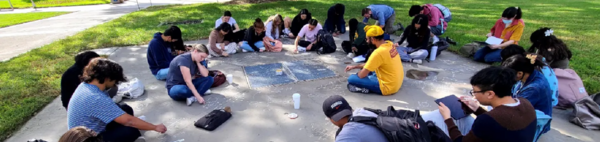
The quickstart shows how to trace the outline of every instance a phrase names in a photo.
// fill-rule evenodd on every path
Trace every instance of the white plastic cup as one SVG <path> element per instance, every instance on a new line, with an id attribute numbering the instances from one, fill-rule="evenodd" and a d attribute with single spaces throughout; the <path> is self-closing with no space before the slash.
<path id="1" fill-rule="evenodd" d="M 227 74 L 226 77 L 226 79 L 230 85 L 231 84 L 233 83 L 233 75 L 231 74 Z"/>
<path id="2" fill-rule="evenodd" d="M 301 95 L 298 93 L 294 93 L 293 96 L 294 105 L 294 109 L 299 109 L 300 107 L 300 99 Z"/>
<path id="3" fill-rule="evenodd" d="M 436 58 L 438 47 L 439 46 L 432 46 L 430 56 L 430 61 L 434 61 Z"/>

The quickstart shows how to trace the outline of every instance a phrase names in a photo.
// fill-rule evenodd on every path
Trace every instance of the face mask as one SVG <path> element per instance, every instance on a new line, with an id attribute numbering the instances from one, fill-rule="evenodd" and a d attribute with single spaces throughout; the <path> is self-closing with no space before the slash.
<path id="1" fill-rule="evenodd" d="M 503 23 L 507 25 L 511 23 L 512 23 L 513 20 L 506 20 L 502 19 Z"/>

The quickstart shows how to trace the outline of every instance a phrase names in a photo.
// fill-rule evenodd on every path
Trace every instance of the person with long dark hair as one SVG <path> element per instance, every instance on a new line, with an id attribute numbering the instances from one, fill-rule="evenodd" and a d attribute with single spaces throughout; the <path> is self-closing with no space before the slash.
<path id="1" fill-rule="evenodd" d="M 266 37 L 263 38 L 263 43 L 266 49 L 266 51 L 271 52 L 280 52 L 282 49 L 283 43 L 279 40 L 281 31 L 282 31 L 281 26 L 283 22 L 280 14 L 276 14 L 276 15 L 269 17 L 269 18 L 265 24 L 266 29 L 265 33 Z"/>
<path id="2" fill-rule="evenodd" d="M 210 32 L 208 43 L 208 48 L 211 55 L 219 57 L 219 56 L 223 56 L 225 57 L 230 55 L 228 54 L 232 54 L 236 53 L 237 45 L 236 43 L 233 43 L 229 41 L 225 38 L 226 35 L 231 33 L 231 25 L 227 23 L 222 23 L 222 24 Z"/>
<path id="3" fill-rule="evenodd" d="M 489 37 L 493 36 L 504 41 L 500 44 L 489 45 L 478 50 L 474 55 L 474 60 L 477 61 L 490 63 L 502 61 L 500 54 L 503 48 L 512 44 L 517 44 L 521 39 L 525 25 L 522 19 L 522 13 L 521 8 L 517 7 L 508 7 L 503 11 L 501 18 L 497 20 L 495 24 L 491 29 L 490 33 L 485 36 Z"/>
<path id="4" fill-rule="evenodd" d="M 439 4 L 425 4 L 421 6 L 419 5 L 412 5 L 409 11 L 409 16 L 412 16 L 411 17 L 416 15 L 421 14 L 427 15 L 428 19 L 429 29 L 430 29 L 432 34 L 436 36 L 442 35 L 446 30 L 448 25 L 446 19 L 451 19 L 451 17 L 446 18 L 444 14 L 444 12 L 448 13 L 449 16 L 450 14 L 449 10 L 445 7 Z M 441 7 L 442 8 L 446 11 L 442 11 Z"/>
<path id="5" fill-rule="evenodd" d="M 431 29 L 427 28 L 428 22 L 427 15 L 419 14 L 414 17 L 412 21 L 411 25 L 407 26 L 399 42 L 395 44 L 403 62 L 410 62 L 414 63 L 421 64 L 423 59 L 427 58 L 428 54 L 427 47 L 429 43 L 430 35 L 430 30 Z M 404 41 L 408 41 L 408 47 L 399 47 Z"/>
<path id="6" fill-rule="evenodd" d="M 290 38 L 295 38 L 303 27 L 304 26 L 312 19 L 312 15 L 311 14 L 307 9 L 302 9 L 293 19 L 293 20 L 288 17 L 285 18 L 284 21 L 285 28 L 284 33 Z"/>
<path id="7" fill-rule="evenodd" d="M 261 19 L 260 18 L 256 18 L 252 26 L 250 26 L 246 32 L 246 35 L 242 44 L 240 47 L 245 51 L 243 52 L 262 52 L 266 50 L 263 40 L 265 37 L 265 26 Z"/>
<path id="8" fill-rule="evenodd" d="M 317 43 L 317 37 L 318 31 L 322 29 L 322 26 L 321 26 L 316 19 L 313 19 L 309 20 L 308 24 L 304 25 L 296 37 L 295 44 L 294 43 L 295 48 L 296 48 L 294 52 L 303 51 L 317 51 L 318 49 L 317 47 L 316 49 Z M 305 38 L 302 41 L 301 38 Z"/>
<path id="9" fill-rule="evenodd" d="M 515 96 L 525 98 L 530 101 L 534 108 L 543 112 L 547 115 L 552 116 L 552 93 L 553 93 L 547 80 L 543 74 L 540 70 L 547 65 L 542 61 L 542 57 L 535 54 L 527 54 L 526 56 L 520 55 L 514 55 L 508 58 L 503 62 L 502 61 L 502 66 L 513 69 L 517 72 L 516 80 L 522 83 L 521 87 L 517 90 Z"/>
<path id="10" fill-rule="evenodd" d="M 361 22 L 354 18 L 353 18 L 349 20 L 349 41 L 346 41 L 342 42 L 342 46 L 343 50 L 349 55 L 347 56 L 351 58 L 355 56 L 364 55 L 369 51 L 369 46 L 367 43 L 366 38 L 366 34 L 364 30 L 365 24 Z"/>
<path id="11" fill-rule="evenodd" d="M 344 16 L 345 10 L 345 5 L 344 5 L 340 3 L 335 4 L 335 5 L 330 7 L 327 13 L 327 18 L 325 21 L 324 28 L 326 32 L 332 33 L 333 36 L 338 36 L 339 34 L 343 34 L 346 32 Z"/>
<path id="12" fill-rule="evenodd" d="M 537 30 L 531 34 L 530 39 L 532 44 L 528 51 L 532 53 L 536 53 L 543 56 L 549 64 L 551 68 L 556 68 L 565 69 L 569 67 L 569 61 L 572 57 L 572 53 L 565 43 L 561 40 L 554 36 L 554 32 L 551 28 L 544 27 Z"/>

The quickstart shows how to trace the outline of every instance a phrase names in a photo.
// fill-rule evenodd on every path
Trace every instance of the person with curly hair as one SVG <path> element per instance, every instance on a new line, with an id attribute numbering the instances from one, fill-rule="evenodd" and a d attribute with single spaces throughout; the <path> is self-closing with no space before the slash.
<path id="1" fill-rule="evenodd" d="M 546 61 L 550 66 L 552 68 L 556 68 L 565 69 L 569 67 L 569 63 L 572 56 L 572 53 L 565 43 L 554 35 L 554 32 L 551 28 L 543 27 L 533 32 L 530 37 L 530 40 L 532 43 L 531 47 L 530 47 L 527 52 L 536 53 L 545 57 Z"/>

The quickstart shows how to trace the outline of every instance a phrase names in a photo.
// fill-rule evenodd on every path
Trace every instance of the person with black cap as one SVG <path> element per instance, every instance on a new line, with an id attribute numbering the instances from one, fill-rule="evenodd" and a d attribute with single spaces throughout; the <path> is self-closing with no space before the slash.
<path id="1" fill-rule="evenodd" d="M 341 96 L 337 95 L 333 95 L 326 99 L 323 103 L 323 111 L 325 115 L 329 118 L 331 122 L 339 128 L 336 133 L 336 142 L 386 142 L 388 141 L 384 135 L 379 129 L 374 126 L 369 125 L 357 122 L 349 122 L 350 117 L 354 116 L 369 117 L 377 117 L 378 115 L 370 111 L 360 108 L 354 111 L 347 101 Z"/>

